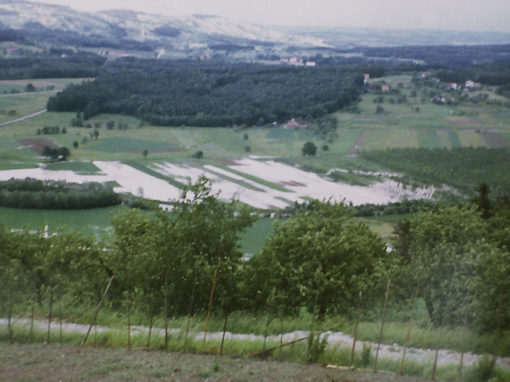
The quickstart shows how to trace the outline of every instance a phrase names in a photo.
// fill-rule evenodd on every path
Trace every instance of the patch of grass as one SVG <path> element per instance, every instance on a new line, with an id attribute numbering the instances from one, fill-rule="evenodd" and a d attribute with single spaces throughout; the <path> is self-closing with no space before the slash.
<path id="1" fill-rule="evenodd" d="M 100 171 L 92 162 L 84 161 L 66 161 L 62 162 L 54 162 L 48 163 L 44 166 L 47 170 L 58 171 L 65 170 L 69 171 L 73 171 L 79 174 L 86 175 L 93 175 L 99 173 Z"/>
<path id="2" fill-rule="evenodd" d="M 166 176 L 150 168 L 146 163 L 142 163 L 137 160 L 130 160 L 123 162 L 126 164 L 134 168 L 150 175 L 159 179 L 167 181 L 170 184 L 178 188 L 183 189 L 185 185 L 178 181 L 173 178 Z"/>
<path id="3" fill-rule="evenodd" d="M 145 149 L 149 150 L 166 151 L 174 151 L 179 149 L 178 145 L 166 142 L 162 142 L 142 140 L 135 139 L 127 137 L 108 137 L 106 138 L 100 138 L 97 142 L 93 142 L 88 145 L 88 149 L 91 150 L 110 153 L 121 152 L 141 152 Z"/>
<path id="4" fill-rule="evenodd" d="M 279 191 L 286 192 L 290 192 L 289 190 L 284 187 L 272 182 L 270 182 L 252 175 L 244 173 L 240 171 L 233 169 L 218 162 L 214 162 L 213 164 L 218 167 L 237 175 L 238 175 L 247 179 L 268 187 Z"/>
<path id="5" fill-rule="evenodd" d="M 117 207 L 99 208 L 87 210 L 37 210 L 8 208 L 0 207 L 0 224 L 4 224 L 7 228 L 20 229 L 24 227 L 30 227 L 34 229 L 43 229 L 45 225 L 49 226 L 50 232 L 54 232 L 63 227 L 80 231 L 85 233 L 97 235 L 102 235 L 111 228 L 111 218 L 114 213 L 124 207 Z"/>
<path id="6" fill-rule="evenodd" d="M 247 228 L 240 241 L 241 250 L 245 253 L 250 253 L 255 254 L 260 253 L 264 246 L 265 240 L 273 230 L 273 226 L 274 220 L 267 218 L 263 218 L 256 221 L 251 227 Z"/>
<path id="7" fill-rule="evenodd" d="M 420 147 L 433 148 L 439 148 L 440 146 L 439 138 L 435 130 L 419 130 L 418 133 L 418 142 Z"/>
<path id="8" fill-rule="evenodd" d="M 451 145 L 451 147 L 456 148 L 462 147 L 462 144 L 456 132 L 451 130 L 449 131 L 448 132 L 448 138 Z"/>

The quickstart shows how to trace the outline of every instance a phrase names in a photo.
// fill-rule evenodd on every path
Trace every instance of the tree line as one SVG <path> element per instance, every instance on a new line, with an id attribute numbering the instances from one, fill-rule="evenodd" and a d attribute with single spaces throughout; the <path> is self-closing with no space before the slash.
<path id="1" fill-rule="evenodd" d="M 62 57 L 56 54 L 50 54 L 32 57 L 14 58 L 0 58 L 0 80 L 15 79 L 59 78 L 88 78 L 97 76 L 106 59 L 103 57 L 91 53 L 81 52 L 76 53 L 70 52 L 66 52 L 67 57 Z"/>
<path id="2" fill-rule="evenodd" d="M 510 187 L 510 150 L 501 148 L 496 149 L 480 148 L 431 149 L 423 148 L 393 148 L 385 150 L 361 151 L 360 156 L 388 167 L 393 171 L 405 173 L 414 180 L 425 182 L 431 182 L 438 185 L 447 184 L 471 196 L 479 183 L 487 183 L 496 195 L 506 195 Z"/>
<path id="3" fill-rule="evenodd" d="M 142 60 L 126 59 L 108 63 L 95 80 L 78 85 L 72 85 L 48 101 L 48 110 L 82 112 L 84 119 L 103 113 L 120 113 L 134 116 L 157 125 L 221 126 L 244 125 L 250 126 L 287 121 L 292 118 L 317 118 L 347 106 L 358 100 L 362 87 L 362 74 L 358 69 L 335 66 L 325 66 L 313 68 L 278 67 L 255 64 L 227 64 L 219 62 Z"/>
<path id="4" fill-rule="evenodd" d="M 22 180 L 14 179 L 0 182 L 0 206 L 16 208 L 53 209 L 85 209 L 111 206 L 120 204 L 122 200 L 120 195 L 114 192 L 112 188 L 100 183 L 87 183 L 81 184 L 59 181 L 41 180 L 30 178 L 26 178 Z"/>
<path id="5" fill-rule="evenodd" d="M 38 304 L 59 300 L 74 306 L 93 306 L 99 301 L 108 282 L 112 281 L 108 299 L 111 308 L 129 317 L 134 310 L 143 313 L 151 324 L 155 316 L 164 317 L 168 326 L 168 318 L 174 316 L 192 316 L 196 313 L 210 311 L 227 319 L 232 311 L 258 312 L 273 309 L 273 314 L 295 315 L 305 308 L 319 318 L 334 314 L 353 316 L 361 291 L 365 308 L 370 308 L 381 295 L 388 278 L 397 286 L 392 293 L 395 303 L 411 300 L 418 284 L 432 323 L 437 326 L 454 325 L 465 322 L 471 327 L 490 332 L 510 329 L 510 282 L 509 277 L 510 255 L 507 231 L 510 221 L 510 202 L 496 207 L 487 201 L 488 189 L 482 187 L 474 203 L 447 207 L 441 206 L 414 214 L 398 226 L 393 250 L 389 252 L 382 239 L 364 224 L 354 220 L 346 206 L 340 203 L 317 202 L 316 208 L 298 212 L 295 216 L 277 225 L 268 239 L 262 252 L 247 260 L 243 258 L 238 245 L 240 233 L 255 220 L 247 210 L 233 202 L 224 204 L 215 198 L 206 179 L 202 177 L 197 184 L 187 186 L 171 214 L 161 211 L 124 210 L 113 218 L 113 233 L 99 241 L 70 232 L 48 236 L 25 232 L 10 232 L 0 226 L 0 278 L 4 287 L 0 291 L 2 309 L 10 312 L 13 304 L 32 302 Z"/>

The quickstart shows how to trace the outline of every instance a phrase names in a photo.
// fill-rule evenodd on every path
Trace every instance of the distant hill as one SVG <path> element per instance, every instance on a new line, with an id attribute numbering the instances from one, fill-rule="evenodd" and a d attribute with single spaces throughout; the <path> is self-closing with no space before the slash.
<path id="1" fill-rule="evenodd" d="M 484 32 L 461 32 L 418 30 L 387 30 L 368 28 L 329 28 L 313 27 L 299 28 L 261 26 L 213 15 L 169 16 L 143 13 L 127 10 L 111 10 L 92 13 L 79 11 L 66 6 L 35 3 L 22 0 L 0 0 L 0 54 L 4 50 L 7 55 L 22 52 L 45 51 L 49 48 L 60 49 L 88 50 L 112 58 L 130 55 L 147 58 L 196 58 L 209 59 L 219 56 L 244 61 L 256 61 L 278 62 L 280 58 L 326 56 L 338 56 L 357 48 L 364 48 L 443 45 L 510 44 L 510 33 Z"/>
<path id="2" fill-rule="evenodd" d="M 83 47 L 95 47 L 144 50 L 205 51 L 211 46 L 220 45 L 226 50 L 232 47 L 252 48 L 256 45 L 267 46 L 278 45 L 304 47 L 327 47 L 321 39 L 302 35 L 290 34 L 268 28 L 231 20 L 222 17 L 209 15 L 194 15 L 186 17 L 171 17 L 124 10 L 113 10 L 94 13 L 83 12 L 64 6 L 35 3 L 21 0 L 0 0 L 0 27 L 4 30 L 16 31 L 27 40 L 36 44 L 43 41 L 55 44 Z"/>

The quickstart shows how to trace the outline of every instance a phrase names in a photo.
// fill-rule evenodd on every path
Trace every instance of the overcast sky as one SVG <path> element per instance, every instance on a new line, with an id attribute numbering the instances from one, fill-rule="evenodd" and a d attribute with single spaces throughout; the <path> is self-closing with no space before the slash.
<path id="1" fill-rule="evenodd" d="M 182 15 L 198 13 L 219 15 L 234 19 L 258 24 L 275 25 L 312 26 L 348 26 L 414 29 L 469 30 L 510 32 L 510 0 L 40 0 L 30 0 L 34 2 L 51 3 L 65 5 L 81 10 L 90 11 L 109 9 L 131 9 L 139 11 L 172 15 Z"/>

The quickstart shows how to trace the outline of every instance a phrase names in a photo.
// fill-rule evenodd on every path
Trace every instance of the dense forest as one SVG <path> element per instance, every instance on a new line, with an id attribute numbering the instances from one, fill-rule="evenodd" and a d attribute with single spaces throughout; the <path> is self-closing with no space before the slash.
<path id="1" fill-rule="evenodd" d="M 505 45 L 484 45 L 462 46 L 418 46 L 386 47 L 358 48 L 354 50 L 362 52 L 365 56 L 370 57 L 400 58 L 418 60 L 424 61 L 426 66 L 456 68 L 469 66 L 477 64 L 489 64 L 501 62 L 510 62 L 510 44 Z"/>
<path id="2" fill-rule="evenodd" d="M 359 154 L 364 158 L 382 164 L 395 171 L 406 173 L 413 179 L 425 182 L 432 182 L 439 185 L 448 184 L 471 195 L 480 183 L 487 183 L 496 195 L 506 194 L 510 188 L 510 149 L 465 148 L 443 149 L 409 148 L 394 148 L 386 150 L 363 151 Z"/>
<path id="3" fill-rule="evenodd" d="M 317 118 L 349 105 L 356 101 L 362 90 L 362 73 L 358 69 L 332 66 L 305 68 L 244 64 L 205 63 L 196 61 L 163 61 L 126 59 L 109 63 L 94 81 L 69 87 L 48 101 L 48 109 L 55 111 L 81 111 L 86 119 L 101 113 L 120 113 L 138 117 L 157 125 L 224 126 L 247 124 L 251 126 L 286 121 L 292 118 Z"/>
<path id="4" fill-rule="evenodd" d="M 66 50 L 64 51 L 53 51 L 46 55 L 18 58 L 0 59 L 0 80 L 15 79 L 61 78 L 78 78 L 93 77 L 97 76 L 106 59 L 98 55 L 80 52 L 76 54 Z"/>

